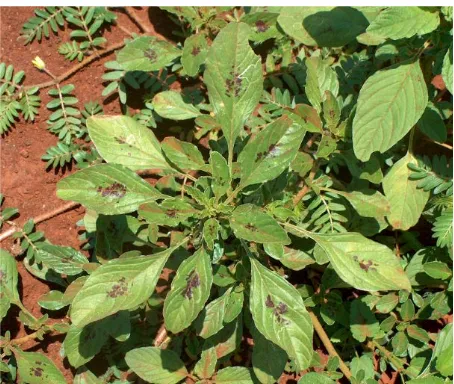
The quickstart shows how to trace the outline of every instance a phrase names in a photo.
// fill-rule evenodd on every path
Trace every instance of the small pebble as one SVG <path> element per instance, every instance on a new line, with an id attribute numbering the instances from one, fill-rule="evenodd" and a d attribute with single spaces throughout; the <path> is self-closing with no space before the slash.
<path id="1" fill-rule="evenodd" d="M 29 156 L 29 152 L 27 150 L 23 149 L 21 149 L 19 153 L 21 154 L 19 155 L 25 158 L 28 158 Z"/>

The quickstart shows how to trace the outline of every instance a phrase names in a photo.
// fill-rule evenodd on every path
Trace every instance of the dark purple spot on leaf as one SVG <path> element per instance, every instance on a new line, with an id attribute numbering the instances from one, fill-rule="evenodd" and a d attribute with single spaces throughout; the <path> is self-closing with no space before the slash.
<path id="1" fill-rule="evenodd" d="M 121 198 L 125 195 L 126 191 L 126 186 L 123 185 L 115 181 L 112 185 L 105 187 L 104 188 L 100 186 L 97 188 L 97 192 L 101 194 L 103 198 L 104 197 L 111 197 L 120 199 Z"/>
<path id="2" fill-rule="evenodd" d="M 286 313 L 288 310 L 288 309 L 287 305 L 281 302 L 276 306 L 276 312 L 281 315 Z"/>
<path id="3" fill-rule="evenodd" d="M 257 231 L 257 230 L 256 226 L 250 223 L 246 225 L 245 228 L 249 230 L 254 232 Z"/>
<path id="4" fill-rule="evenodd" d="M 261 33 L 266 32 L 269 28 L 269 27 L 263 20 L 260 20 L 256 21 L 255 25 L 257 29 L 257 32 Z"/>
<path id="5" fill-rule="evenodd" d="M 379 266 L 378 265 L 370 260 L 364 261 L 366 260 L 360 260 L 358 256 L 353 256 L 353 260 L 356 262 L 358 262 L 361 269 L 367 272 L 370 270 L 372 271 L 376 271 L 376 268 L 373 267 Z"/>
<path id="6" fill-rule="evenodd" d="M 192 57 L 193 56 L 197 56 L 201 51 L 199 47 L 195 46 L 194 46 L 191 52 Z"/>
<path id="7" fill-rule="evenodd" d="M 144 52 L 144 56 L 151 60 L 151 61 L 155 61 L 157 58 L 157 53 L 151 47 Z"/>
<path id="8" fill-rule="evenodd" d="M 126 139 L 124 137 L 120 136 L 121 137 L 115 137 L 115 141 L 120 144 L 124 144 L 126 143 Z"/>
<path id="9" fill-rule="evenodd" d="M 235 72 L 231 71 L 233 72 L 230 72 L 230 78 L 225 81 L 226 87 L 226 94 L 229 96 L 233 96 L 238 97 L 241 91 L 242 83 L 242 78 L 241 78 L 239 73 Z"/>
<path id="10" fill-rule="evenodd" d="M 33 376 L 38 377 L 42 377 L 43 373 L 44 372 L 42 368 L 37 367 L 35 368 L 31 368 L 30 371 Z"/>
<path id="11" fill-rule="evenodd" d="M 166 213 L 168 217 L 175 218 L 176 216 L 177 211 L 173 209 L 169 209 L 171 210 L 167 210 Z"/>
<path id="12" fill-rule="evenodd" d="M 270 308 L 274 308 L 274 306 L 275 306 L 273 301 L 272 300 L 270 295 L 267 295 L 267 297 L 265 303 L 266 307 Z"/>
<path id="13" fill-rule="evenodd" d="M 119 280 L 117 284 L 114 284 L 109 292 L 107 292 L 107 296 L 113 298 L 126 295 L 128 291 L 128 287 L 126 281 L 124 277 Z"/>
<path id="14" fill-rule="evenodd" d="M 200 279 L 198 273 L 193 270 L 188 276 L 186 279 L 187 283 L 185 290 L 183 292 L 183 296 L 189 299 L 193 298 L 193 289 L 199 287 L 200 285 Z"/>

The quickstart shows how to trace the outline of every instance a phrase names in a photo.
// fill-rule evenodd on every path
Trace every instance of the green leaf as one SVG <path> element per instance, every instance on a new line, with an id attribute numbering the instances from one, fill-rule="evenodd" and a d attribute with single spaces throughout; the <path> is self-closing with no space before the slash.
<path id="1" fill-rule="evenodd" d="M 405 333 L 401 331 L 398 331 L 392 339 L 392 343 L 393 351 L 396 356 L 403 356 L 406 354 L 409 342 L 407 337 Z"/>
<path id="2" fill-rule="evenodd" d="M 158 384 L 175 384 L 183 380 L 188 374 L 184 364 L 176 353 L 171 350 L 164 350 L 154 347 L 135 348 L 126 353 L 125 359 L 128 366 L 142 379 L 148 382 Z"/>
<path id="3" fill-rule="evenodd" d="M 147 72 L 154 71 L 158 71 L 163 68 L 181 55 L 181 51 L 167 41 L 161 40 L 153 36 L 142 36 L 130 42 L 122 49 L 117 54 L 117 61 L 125 71 L 142 71 Z"/>
<path id="4" fill-rule="evenodd" d="M 336 193 L 346 198 L 349 202 L 361 216 L 368 217 L 376 217 L 378 218 L 386 216 L 390 211 L 390 205 L 386 197 L 381 194 L 380 192 L 371 190 L 361 192 L 357 191 L 349 192 L 336 191 Z"/>
<path id="5" fill-rule="evenodd" d="M 290 118 L 300 125 L 305 129 L 310 132 L 319 133 L 323 132 L 322 126 L 322 122 L 318 112 L 316 109 L 306 104 L 297 104 L 293 109 L 287 108 L 286 113 Z"/>
<path id="6" fill-rule="evenodd" d="M 436 218 L 434 224 L 432 228 L 433 233 L 433 237 L 437 239 L 437 247 L 445 247 L 452 248 L 453 230 L 453 208 L 451 207 L 443 211 L 442 211 L 441 215 Z"/>
<path id="7" fill-rule="evenodd" d="M 337 133 L 337 127 L 340 121 L 341 115 L 341 111 L 335 95 L 329 90 L 326 90 L 324 97 L 325 101 L 323 103 L 323 116 L 326 123 L 327 128 L 333 133 Z"/>
<path id="8" fill-rule="evenodd" d="M 335 384 L 335 381 L 334 381 L 325 375 L 321 373 L 311 372 L 307 372 L 309 373 L 304 374 L 298 382 L 298 384 Z"/>
<path id="9" fill-rule="evenodd" d="M 385 38 L 396 40 L 407 38 L 417 35 L 423 35 L 431 32 L 439 26 L 440 20 L 438 11 L 432 11 L 421 7 L 409 6 L 391 6 L 382 11 L 371 23 L 365 32 Z"/>
<path id="10" fill-rule="evenodd" d="M 372 153 L 376 151 L 383 153 L 399 141 L 416 123 L 422 115 L 428 103 L 428 96 L 426 84 L 418 60 L 378 71 L 367 79 L 360 91 L 356 113 L 353 122 L 353 146 L 356 157 L 363 161 L 367 161 Z"/>
<path id="11" fill-rule="evenodd" d="M 386 197 L 390 204 L 390 214 L 386 217 L 390 224 L 396 229 L 407 230 L 417 223 L 426 204 L 429 198 L 430 194 L 422 189 L 417 188 L 418 180 L 410 180 L 411 171 L 408 167 L 408 164 L 418 164 L 410 153 L 405 156 L 393 165 L 383 180 L 383 189 Z"/>
<path id="12" fill-rule="evenodd" d="M 198 315 L 203 308 L 210 294 L 211 285 L 213 280 L 210 256 L 202 247 L 179 266 L 175 277 L 172 282 L 171 288 L 165 299 L 163 312 L 166 329 L 174 333 L 180 332 L 188 327 Z"/>
<path id="13" fill-rule="evenodd" d="M 316 261 L 310 255 L 303 251 L 289 247 L 284 246 L 281 244 L 272 243 L 270 244 L 264 244 L 264 249 L 266 253 L 275 259 L 280 261 L 284 266 L 293 270 L 298 271 L 303 269 L 309 265 L 314 264 Z"/>
<path id="14" fill-rule="evenodd" d="M 430 337 L 428 333 L 423 329 L 413 324 L 410 324 L 406 329 L 406 331 L 409 337 L 416 340 L 420 341 L 424 343 L 428 343 L 430 341 Z"/>
<path id="15" fill-rule="evenodd" d="M 179 198 L 170 198 L 162 201 L 160 204 L 154 203 L 145 204 L 139 208 L 139 215 L 145 219 L 148 223 L 153 224 L 161 225 L 176 226 L 191 217 L 196 216 L 201 212 L 186 201 Z"/>
<path id="16" fill-rule="evenodd" d="M 49 358 L 40 353 L 34 352 L 24 352 L 16 348 L 14 352 L 17 362 L 18 368 L 18 372 L 22 381 L 23 382 L 31 384 L 65 384 L 67 383 L 62 373 Z"/>
<path id="17" fill-rule="evenodd" d="M 0 298 L 0 320 L 5 317 L 9 309 L 12 302 L 19 301 L 19 294 L 17 290 L 18 278 L 18 273 L 15 258 L 9 253 L 5 249 L 0 249 L 0 287 L 1 291 Z"/>
<path id="18" fill-rule="evenodd" d="M 200 359 L 194 367 L 194 372 L 198 377 L 202 378 L 206 378 L 208 379 L 212 377 L 215 371 L 217 360 L 216 350 L 213 348 L 203 349 Z"/>
<path id="19" fill-rule="evenodd" d="M 162 143 L 162 147 L 163 151 L 169 160 L 174 164 L 180 169 L 185 170 L 200 170 L 205 164 L 203 157 L 198 148 L 194 145 L 188 142 L 181 141 L 173 137 L 166 137 Z"/>
<path id="20" fill-rule="evenodd" d="M 80 203 L 89 209 L 101 214 L 110 215 L 133 212 L 137 210 L 140 205 L 165 197 L 149 184 L 132 171 L 124 166 L 115 164 L 99 164 L 79 171 L 61 180 L 57 184 L 57 196 L 64 200 L 72 200 Z"/>
<path id="21" fill-rule="evenodd" d="M 289 117 L 283 116 L 270 124 L 248 142 L 238 157 L 238 163 L 241 164 L 240 173 L 241 180 L 239 188 L 243 188 L 249 185 L 261 183 L 276 178 L 288 167 L 295 157 L 297 153 L 305 134 L 306 130 L 299 125 L 295 124 Z"/>
<path id="22" fill-rule="evenodd" d="M 400 310 L 400 314 L 402 318 L 403 321 L 408 321 L 406 322 L 412 321 L 415 315 L 415 307 L 413 303 L 410 299 L 407 299 L 401 306 Z"/>
<path id="23" fill-rule="evenodd" d="M 224 326 L 221 330 L 211 337 L 204 342 L 204 347 L 210 348 L 214 348 L 218 360 L 225 356 L 235 351 L 239 346 L 242 339 L 243 326 L 242 313 L 234 321 Z"/>
<path id="24" fill-rule="evenodd" d="M 189 37 L 185 39 L 181 61 L 181 62 L 185 71 L 188 76 L 195 77 L 198 73 L 201 65 L 205 63 L 205 61 L 208 51 L 208 46 L 205 35 L 201 33 L 200 34 L 196 34 Z"/>
<path id="25" fill-rule="evenodd" d="M 453 46 L 451 45 L 444 58 L 442 66 L 442 76 L 445 83 L 446 87 L 450 92 L 452 95 L 453 93 Z"/>
<path id="26" fill-rule="evenodd" d="M 107 341 L 109 337 L 106 331 L 104 322 L 98 322 L 89 324 L 82 328 L 72 325 L 69 330 L 66 336 L 63 344 L 66 356 L 67 356 L 68 360 L 73 367 L 77 368 L 92 360 L 94 356 L 100 352 L 103 346 Z"/>
<path id="27" fill-rule="evenodd" d="M 165 159 L 162 153 L 160 144 L 151 130 L 143 126 L 134 119 L 128 116 L 103 116 L 93 116 L 87 119 L 87 126 L 89 134 L 99 153 L 106 162 L 124 165 L 133 170 L 148 169 L 172 169 Z"/>
<path id="28" fill-rule="evenodd" d="M 254 329 L 253 335 L 254 343 L 252 354 L 252 366 L 255 375 L 262 384 L 272 384 L 276 383 L 284 371 L 288 358 L 286 352 L 275 344 L 264 337 L 261 333 Z"/>
<path id="29" fill-rule="evenodd" d="M 220 227 L 220 225 L 217 219 L 213 218 L 210 218 L 204 222 L 203 229 L 203 236 L 204 240 L 207 245 L 208 249 L 212 250 L 214 248 L 215 242 L 218 238 L 218 234 Z"/>
<path id="30" fill-rule="evenodd" d="M 365 31 L 368 25 L 368 21 L 361 12 L 351 7 L 311 7 L 307 6 L 301 7 L 288 7 L 283 7 L 278 18 L 278 23 L 288 35 L 306 45 L 312 46 L 331 47 L 339 47 L 347 44 L 354 39 L 358 35 Z"/>
<path id="31" fill-rule="evenodd" d="M 244 297 L 244 292 L 242 286 L 238 286 L 234 288 L 229 292 L 229 297 L 228 297 L 225 309 L 225 313 L 223 321 L 225 325 L 225 323 L 229 323 L 236 319 L 239 315 L 243 309 Z"/>
<path id="32" fill-rule="evenodd" d="M 68 305 L 70 303 L 66 303 L 64 299 L 64 294 L 61 292 L 56 290 L 52 290 L 41 296 L 38 300 L 38 304 L 43 308 L 50 310 L 58 310 Z"/>
<path id="33" fill-rule="evenodd" d="M 436 279 L 440 279 L 444 280 L 450 278 L 452 275 L 452 271 L 450 267 L 446 264 L 442 262 L 435 261 L 431 262 L 424 263 L 423 267 L 425 272 L 430 276 Z"/>
<path id="34" fill-rule="evenodd" d="M 190 101 L 186 102 L 180 92 L 172 91 L 170 90 L 161 92 L 155 95 L 152 102 L 153 107 L 157 114 L 164 118 L 174 120 L 184 120 L 196 118 L 198 116 L 202 114 Z"/>
<path id="35" fill-rule="evenodd" d="M 442 351 L 437 358 L 436 363 L 436 368 L 444 377 L 453 376 L 453 346 L 451 342 L 450 346 Z"/>
<path id="36" fill-rule="evenodd" d="M 323 135 L 321 139 L 317 149 L 316 156 L 319 158 L 326 158 L 326 159 L 335 151 L 337 147 L 337 143 L 335 139 L 329 136 L 327 136 Z"/>
<path id="37" fill-rule="evenodd" d="M 254 384 L 251 373 L 250 369 L 243 367 L 228 367 L 218 371 L 214 383 L 217 384 Z"/>
<path id="38" fill-rule="evenodd" d="M 251 31 L 249 26 L 244 23 L 231 22 L 221 30 L 215 39 L 209 51 L 206 61 L 206 69 L 204 75 L 204 80 L 208 90 L 209 99 L 217 119 L 222 128 L 230 153 L 232 153 L 235 142 L 246 121 L 254 110 L 262 94 L 263 80 L 261 61 L 259 56 L 255 55 L 249 44 L 248 37 Z"/>
<path id="39" fill-rule="evenodd" d="M 76 375 L 75 375 L 73 384 L 103 384 L 102 380 L 97 378 L 94 374 L 85 367 L 80 367 L 77 371 Z"/>
<path id="40" fill-rule="evenodd" d="M 398 301 L 398 296 L 396 293 L 392 292 L 384 296 L 382 296 L 376 305 L 376 309 L 381 313 L 389 313 L 397 306 L 399 299 Z"/>
<path id="41" fill-rule="evenodd" d="M 285 231 L 271 216 L 261 211 L 260 208 L 252 204 L 244 204 L 237 207 L 233 212 L 230 218 L 230 225 L 234 232 L 236 237 L 250 241 L 261 243 L 276 243 L 287 244 L 291 242 Z"/>
<path id="42" fill-rule="evenodd" d="M 313 56 L 305 60 L 305 62 L 307 69 L 307 75 L 305 89 L 306 95 L 313 107 L 320 113 L 322 109 L 322 103 L 326 98 L 325 92 L 330 91 L 336 98 L 339 91 L 339 83 L 335 72 L 331 68 L 328 63 L 318 56 Z"/>
<path id="43" fill-rule="evenodd" d="M 406 384 L 445 384 L 446 382 L 445 380 L 439 377 L 433 376 L 426 376 L 426 377 L 418 379 L 414 379 L 406 382 Z"/>
<path id="44" fill-rule="evenodd" d="M 223 295 L 212 301 L 204 308 L 196 322 L 195 326 L 197 334 L 203 338 L 206 339 L 216 334 L 223 328 L 224 324 L 224 320 L 226 308 L 230 295 L 231 289 L 228 289 Z"/>
<path id="45" fill-rule="evenodd" d="M 431 361 L 427 368 L 422 372 L 422 374 L 426 373 L 430 368 L 439 370 L 441 369 L 440 373 L 452 375 L 453 332 L 453 327 L 452 323 L 448 323 L 438 334 L 435 346 L 433 350 Z M 451 364 L 448 360 L 451 359 Z"/>
<path id="46" fill-rule="evenodd" d="M 211 151 L 210 156 L 211 174 L 212 172 L 213 182 L 212 189 L 217 199 L 223 196 L 228 190 L 230 186 L 231 180 L 230 171 L 227 162 L 223 156 L 219 152 Z"/>
<path id="47" fill-rule="evenodd" d="M 447 129 L 441 114 L 435 106 L 431 103 L 429 103 L 426 108 L 421 118 L 418 122 L 417 125 L 422 132 L 434 141 L 443 142 L 447 141 Z"/>
<path id="48" fill-rule="evenodd" d="M 70 276 L 79 274 L 79 273 L 83 272 L 83 265 L 88 263 L 88 259 L 81 253 L 70 247 L 58 246 L 46 243 L 44 243 L 39 245 L 37 256 L 41 262 L 45 264 L 49 268 L 61 274 L 65 274 Z"/>
<path id="49" fill-rule="evenodd" d="M 260 43 L 265 41 L 271 38 L 277 38 L 283 34 L 278 30 L 277 25 L 277 21 L 278 13 L 270 12 L 255 12 L 244 15 L 241 21 L 251 26 L 252 32 L 249 36 L 249 40 Z"/>
<path id="50" fill-rule="evenodd" d="M 317 242 L 320 247 L 324 250 L 330 261 L 333 267 L 341 279 L 352 286 L 357 289 L 368 291 L 380 291 L 405 289 L 409 291 L 411 290 L 410 282 L 401 265 L 399 260 L 389 248 L 382 244 L 373 241 L 365 237 L 358 233 L 336 233 L 325 235 L 312 233 L 291 225 L 286 225 L 286 228 L 293 234 L 297 236 L 304 237 L 308 236 Z"/>
<path id="51" fill-rule="evenodd" d="M 350 329 L 355 339 L 363 343 L 367 338 L 373 338 L 380 333 L 380 327 L 378 321 L 373 313 L 370 309 L 365 302 L 360 299 L 356 299 L 351 303 L 350 316 Z"/>
<path id="52" fill-rule="evenodd" d="M 306 369 L 310 364 L 313 354 L 312 345 L 313 329 L 311 320 L 298 291 L 282 277 L 266 268 L 257 261 L 251 258 L 252 278 L 250 297 L 250 308 L 255 325 L 262 335 L 283 349 L 296 364 L 299 370 Z"/>
<path id="53" fill-rule="evenodd" d="M 162 269 L 169 256 L 178 247 L 173 247 L 159 253 L 147 256 L 137 256 L 115 259 L 97 268 L 89 277 L 83 287 L 74 298 L 71 308 L 71 319 L 73 324 L 80 328 L 90 323 L 104 318 L 121 310 L 133 309 L 146 300 L 153 292 Z"/>

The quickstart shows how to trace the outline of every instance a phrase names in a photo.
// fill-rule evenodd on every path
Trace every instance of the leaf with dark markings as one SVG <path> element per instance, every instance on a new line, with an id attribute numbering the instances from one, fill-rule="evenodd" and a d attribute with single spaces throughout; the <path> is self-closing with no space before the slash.
<path id="1" fill-rule="evenodd" d="M 140 205 L 166 197 L 139 176 L 129 169 L 123 166 L 115 164 L 100 164 L 79 171 L 59 181 L 57 185 L 57 196 L 62 199 L 75 201 L 80 203 L 87 208 L 102 214 L 110 215 L 133 212 L 137 210 Z"/>
<path id="2" fill-rule="evenodd" d="M 210 257 L 202 247 L 192 256 L 185 260 L 179 267 L 176 275 L 172 282 L 171 288 L 165 299 L 163 312 L 166 328 L 173 333 L 177 333 L 189 327 L 204 307 L 209 296 L 213 278 Z"/>

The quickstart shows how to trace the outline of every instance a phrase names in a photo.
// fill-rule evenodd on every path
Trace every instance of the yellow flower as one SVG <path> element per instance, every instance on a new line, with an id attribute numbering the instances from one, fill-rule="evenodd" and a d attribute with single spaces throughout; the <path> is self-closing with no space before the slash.
<path id="1" fill-rule="evenodd" d="M 45 69 L 45 64 L 43 60 L 38 56 L 36 56 L 32 62 L 32 63 L 37 69 L 41 70 Z"/>

